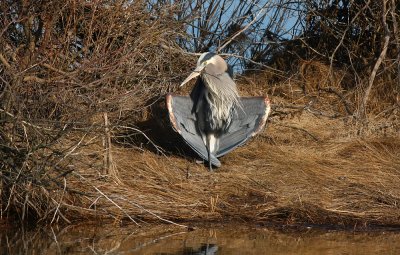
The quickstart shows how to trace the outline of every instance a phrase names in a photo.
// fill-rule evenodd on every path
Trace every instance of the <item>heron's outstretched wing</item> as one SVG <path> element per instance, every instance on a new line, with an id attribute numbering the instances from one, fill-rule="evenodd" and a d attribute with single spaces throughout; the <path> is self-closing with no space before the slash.
<path id="1" fill-rule="evenodd" d="M 166 98 L 167 106 L 169 113 L 169 117 L 174 130 L 178 132 L 183 138 L 186 143 L 203 159 L 208 160 L 208 156 L 207 149 L 202 139 L 202 136 L 198 130 L 196 126 L 196 117 L 193 111 L 193 102 L 191 98 L 187 96 L 180 96 L 168 94 Z M 213 155 L 211 155 L 211 162 L 215 167 L 220 167 L 221 165 L 220 161 Z"/>
<path id="2" fill-rule="evenodd" d="M 267 97 L 241 97 L 240 100 L 243 109 L 238 108 L 233 115 L 231 123 L 227 131 L 219 137 L 219 148 L 215 155 L 218 157 L 222 156 L 239 146 L 243 144 L 250 138 L 254 136 L 262 130 L 265 125 L 268 116 L 270 111 L 270 103 Z"/>

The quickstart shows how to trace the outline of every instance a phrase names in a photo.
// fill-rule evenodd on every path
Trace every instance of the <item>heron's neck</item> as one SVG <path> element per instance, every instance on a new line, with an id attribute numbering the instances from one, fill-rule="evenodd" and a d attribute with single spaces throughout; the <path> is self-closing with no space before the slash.
<path id="1" fill-rule="evenodd" d="M 211 86 L 210 81 L 207 81 L 207 76 L 205 76 L 206 82 L 205 82 L 207 89 L 206 97 L 209 104 L 214 117 L 220 119 L 224 120 L 228 119 L 231 113 L 232 108 L 239 105 L 239 96 L 234 82 L 230 83 L 219 84 Z"/>

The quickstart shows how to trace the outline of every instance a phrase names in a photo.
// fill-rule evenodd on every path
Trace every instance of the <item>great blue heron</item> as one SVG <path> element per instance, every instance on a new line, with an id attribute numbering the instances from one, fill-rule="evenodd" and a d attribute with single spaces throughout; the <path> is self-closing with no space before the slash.
<path id="1" fill-rule="evenodd" d="M 192 79 L 198 77 L 195 85 L 189 97 L 185 96 L 167 95 L 167 107 L 169 112 L 170 120 L 174 128 L 184 139 L 186 143 L 204 159 L 208 161 L 210 170 L 212 170 L 212 165 L 219 167 L 221 164 L 217 158 L 229 152 L 242 144 L 262 130 L 266 122 L 267 117 L 270 111 L 270 104 L 267 97 L 259 97 L 243 98 L 239 97 L 235 83 L 233 80 L 231 69 L 221 56 L 210 52 L 206 52 L 201 55 L 198 60 L 196 69 L 184 80 L 180 86 L 182 86 Z"/>

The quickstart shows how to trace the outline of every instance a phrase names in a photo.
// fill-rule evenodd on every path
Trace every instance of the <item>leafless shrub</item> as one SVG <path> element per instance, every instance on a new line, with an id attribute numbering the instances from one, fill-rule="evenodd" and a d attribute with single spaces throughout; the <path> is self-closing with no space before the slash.
<path id="1" fill-rule="evenodd" d="M 278 52 L 269 59 L 265 59 L 267 63 L 279 69 L 296 71 L 303 61 L 315 61 L 329 65 L 329 73 L 321 77 L 322 80 L 329 79 L 335 79 L 336 73 L 345 72 L 346 74 L 340 83 L 340 87 L 348 94 L 353 94 L 350 98 L 355 107 L 351 114 L 365 120 L 367 113 L 375 114 L 398 104 L 399 86 L 398 80 L 400 76 L 398 69 L 400 65 L 398 41 L 399 35 L 397 27 L 399 5 L 393 1 L 347 1 L 343 0 L 333 1 L 317 1 L 309 0 L 301 3 L 298 7 L 299 14 L 298 19 L 298 33 L 293 39 L 280 42 L 285 49 Z M 385 84 L 385 88 L 378 86 L 382 89 L 371 89 L 381 83 Z M 374 101 L 380 103 L 368 104 L 367 101 Z"/>
<path id="2" fill-rule="evenodd" d="M 61 4 L 57 1 L 1 1 L 0 6 L 0 21 L 2 25 L 0 45 L 0 150 L 2 182 L 1 193 L 2 215 L 16 210 L 23 220 L 31 213 L 40 218 L 48 218 L 51 213 L 58 215 L 57 206 L 64 197 L 65 192 L 70 193 L 69 185 L 64 178 L 74 171 L 78 171 L 75 161 L 80 149 L 93 143 L 95 137 L 104 132 L 103 113 L 107 113 L 113 127 L 132 126 L 143 108 L 174 87 L 175 81 L 183 76 L 188 67 L 181 67 L 185 60 L 185 56 L 164 50 L 160 44 L 172 44 L 183 26 L 173 18 L 174 6 L 166 6 L 162 9 L 148 6 L 146 1 L 105 1 L 68 1 Z"/>

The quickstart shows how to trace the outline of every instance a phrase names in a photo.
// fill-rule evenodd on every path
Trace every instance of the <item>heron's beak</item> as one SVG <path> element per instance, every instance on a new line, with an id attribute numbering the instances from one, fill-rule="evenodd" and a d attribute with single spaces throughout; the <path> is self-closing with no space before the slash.
<path id="1" fill-rule="evenodd" d="M 202 66 L 198 66 L 184 81 L 180 84 L 180 87 L 187 83 L 188 82 L 192 79 L 200 75 L 205 66 L 201 65 Z"/>

